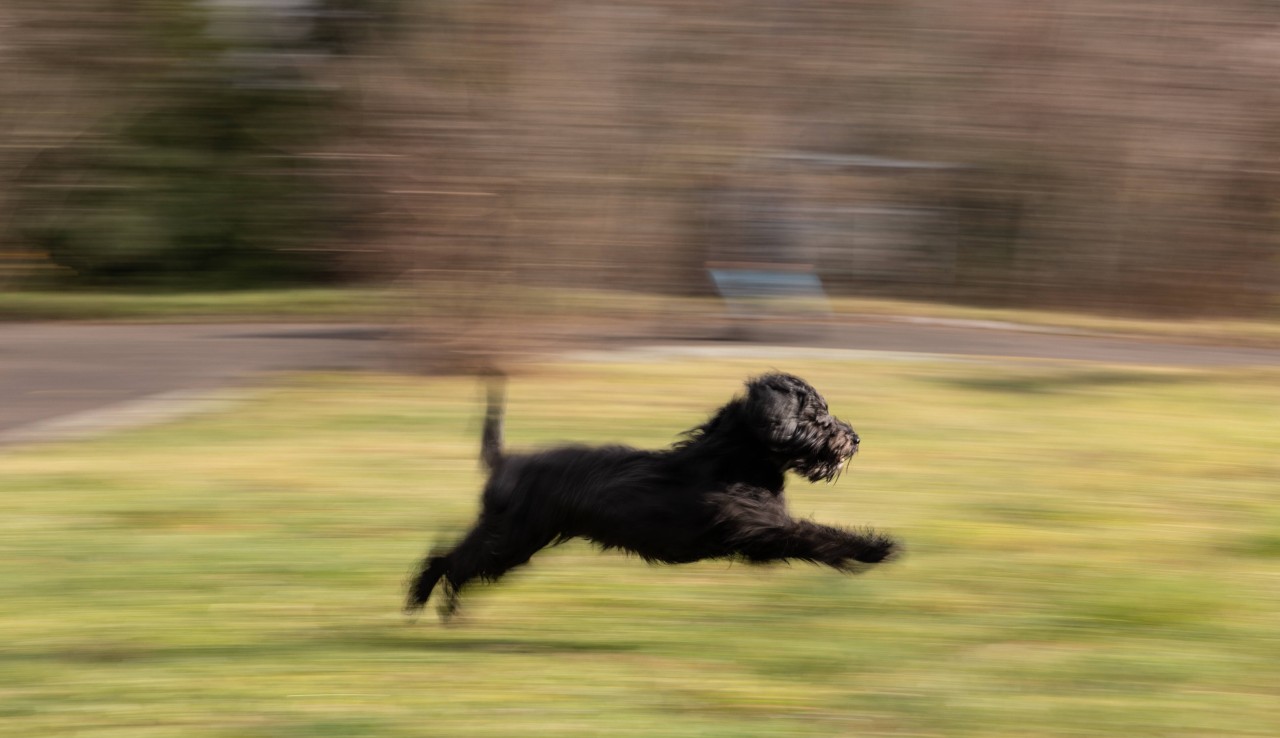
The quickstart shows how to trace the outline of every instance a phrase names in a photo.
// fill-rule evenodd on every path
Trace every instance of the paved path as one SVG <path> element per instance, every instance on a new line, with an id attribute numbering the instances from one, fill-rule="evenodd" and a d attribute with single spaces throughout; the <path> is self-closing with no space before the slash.
<path id="1" fill-rule="evenodd" d="M 344 324 L 160 324 L 0 323 L 0 445 L 62 434 L 63 430 L 112 425 L 109 418 L 163 416 L 208 396 L 206 392 L 244 385 L 269 372 L 303 370 L 395 369 L 395 347 L 385 326 Z M 1177 366 L 1280 366 L 1280 350 L 1181 344 L 1141 339 L 1029 331 L 1012 326 L 975 325 L 949 321 L 923 322 L 903 319 L 851 322 L 799 337 L 789 334 L 790 352 L 830 351 L 891 352 L 883 355 L 927 354 L 1013 357 Z M 766 345 L 723 342 L 687 342 L 661 348 L 665 355 L 739 355 L 780 356 L 784 352 Z M 622 351 L 620 356 L 634 356 L 633 351 L 654 351 L 642 348 Z M 619 354 L 594 352 L 596 358 Z"/>
<path id="2" fill-rule="evenodd" d="M 239 386 L 269 372 L 300 370 L 337 370 L 390 368 L 386 329 L 362 325 L 270 324 L 164 325 L 45 323 L 0 323 L 0 444 L 45 436 L 43 424 L 66 418 L 75 427 L 106 418 L 103 408 L 135 415 L 146 407 L 161 415 L 205 392 Z M 137 404 L 145 398 L 152 398 L 145 406 Z M 93 417 L 79 417 L 91 412 L 98 413 Z"/>
<path id="3" fill-rule="evenodd" d="M 1126 364 L 1203 367 L 1258 366 L 1280 366 L 1280 349 L 1253 348 L 1174 342 L 1124 336 L 1110 336 L 982 321 L 940 320 L 902 318 L 849 324 L 834 327 L 824 345 L 866 350 L 1084 361 Z"/>

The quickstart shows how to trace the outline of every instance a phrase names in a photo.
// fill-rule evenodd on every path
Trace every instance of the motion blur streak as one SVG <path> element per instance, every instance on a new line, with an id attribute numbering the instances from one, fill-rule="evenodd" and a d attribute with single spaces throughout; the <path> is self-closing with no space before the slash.
<path id="1" fill-rule="evenodd" d="M 1280 1 L 1252 0 L 0 0 L 0 735 L 100 738 L 909 736 L 937 738 L 1272 738 L 1280 725 L 1280 499 Z M 901 559 L 853 578 L 829 569 L 701 562 L 662 567 L 572 541 L 545 549 L 494 588 L 476 581 L 450 628 L 427 616 L 409 628 L 399 610 L 411 561 L 460 539 L 478 516 L 485 373 L 507 375 L 504 447 L 521 454 L 568 444 L 665 449 L 762 373 L 804 376 L 862 439 L 837 486 L 787 480 L 786 507 L 796 518 L 892 531 L 907 547 Z M 594 470 L 574 489 L 548 482 L 549 498 L 599 488 Z M 644 517 L 658 534 L 672 530 L 662 508 Z M 595 501 L 601 521 L 620 508 Z"/>
<path id="2" fill-rule="evenodd" d="M 1186 314 L 1258 314 L 1275 304 L 1280 180 L 1277 10 L 1266 3 L 1086 0 L 1070 3 L 799 0 L 787 3 L 656 0 L 651 2 L 316 0 L 158 0 L 146 3 L 13 0 L 0 9 L 0 127 L 7 139 L 0 151 L 0 279 L 75 279 L 93 282 L 229 284 L 385 276 L 421 281 L 438 310 L 486 311 L 460 282 L 478 282 L 480 292 L 534 285 L 625 288 L 684 295 L 711 289 L 707 266 L 817 275 L 827 292 Z"/>

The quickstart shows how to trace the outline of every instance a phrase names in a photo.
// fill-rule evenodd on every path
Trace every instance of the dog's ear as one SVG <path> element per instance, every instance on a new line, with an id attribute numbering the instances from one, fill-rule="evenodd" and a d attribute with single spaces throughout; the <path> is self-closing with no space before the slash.
<path id="1" fill-rule="evenodd" d="M 779 450 L 794 439 L 799 427 L 802 397 L 793 378 L 788 375 L 770 374 L 755 379 L 747 383 L 748 392 L 744 405 L 746 415 L 759 437 L 773 450 Z"/>

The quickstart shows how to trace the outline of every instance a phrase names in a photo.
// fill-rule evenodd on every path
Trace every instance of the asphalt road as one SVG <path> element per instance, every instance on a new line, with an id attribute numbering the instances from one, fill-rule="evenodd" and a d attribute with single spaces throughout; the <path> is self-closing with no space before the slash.
<path id="1" fill-rule="evenodd" d="M 396 354 L 392 331 L 382 326 L 347 324 L 126 324 L 0 323 L 0 444 L 27 440 L 29 430 L 62 418 L 128 406 L 148 398 L 187 391 L 196 393 L 250 384 L 273 372 L 308 370 L 395 370 Z M 886 320 L 854 321 L 800 336 L 789 332 L 783 342 L 792 346 L 915 354 L 1011 357 L 1151 365 L 1213 367 L 1236 366 L 1280 366 L 1280 349 L 1195 345 L 1123 337 L 1036 332 L 1011 327 Z M 765 345 L 719 343 L 707 350 L 770 353 Z M 708 343 L 682 343 L 680 349 L 708 347 Z"/>
<path id="2" fill-rule="evenodd" d="M 390 368 L 386 329 L 363 325 L 274 324 L 165 325 L 44 323 L 0 323 L 0 444 L 24 435 L 17 431 L 53 419 L 103 408 L 124 407 L 143 398 L 181 391 L 209 391 L 244 385 L 272 372 L 303 370 L 342 370 Z"/>
<path id="3" fill-rule="evenodd" d="M 902 318 L 849 323 L 833 328 L 827 336 L 813 339 L 815 345 L 863 350 L 1100 362 L 1118 364 L 1201 367 L 1261 366 L 1280 366 L 1280 349 L 1253 348 L 1176 342 L 1126 336 L 1106 336 L 1006 324 L 972 321 Z"/>

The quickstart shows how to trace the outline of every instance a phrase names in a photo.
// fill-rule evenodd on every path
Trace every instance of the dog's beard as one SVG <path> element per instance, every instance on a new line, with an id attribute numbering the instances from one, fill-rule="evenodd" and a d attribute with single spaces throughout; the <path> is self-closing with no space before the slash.
<path id="1" fill-rule="evenodd" d="M 848 453 L 842 456 L 828 456 L 824 458 L 811 458 L 799 460 L 792 464 L 791 469 L 813 482 L 833 482 L 837 481 L 853 456 L 857 452 L 854 446 Z"/>
<path id="2" fill-rule="evenodd" d="M 822 424 L 810 427 L 810 433 L 799 433 L 800 448 L 789 468 L 812 482 L 826 481 L 830 483 L 837 480 L 849 462 L 859 449 L 852 430 L 835 420 L 832 424 Z"/>

